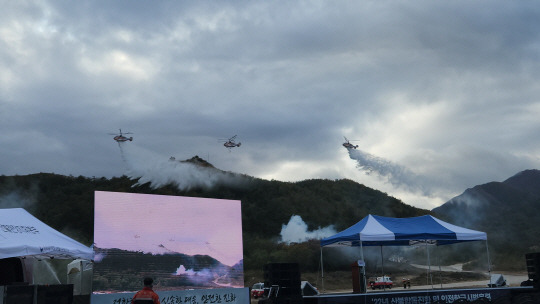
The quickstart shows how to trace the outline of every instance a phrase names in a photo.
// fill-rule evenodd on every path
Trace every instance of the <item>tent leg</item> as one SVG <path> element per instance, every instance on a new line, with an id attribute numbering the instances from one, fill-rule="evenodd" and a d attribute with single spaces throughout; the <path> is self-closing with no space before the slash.
<path id="1" fill-rule="evenodd" d="M 433 283 L 432 277 L 431 274 L 431 264 L 430 260 L 429 247 L 427 241 L 425 242 L 426 246 L 427 258 L 428 266 L 427 281 L 427 285 L 430 285 L 430 281 L 431 281 L 432 289 L 434 288 Z"/>
<path id="2" fill-rule="evenodd" d="M 361 284 L 363 284 L 362 291 L 363 289 L 365 293 L 367 291 L 366 278 L 366 271 L 365 269 L 367 264 L 366 263 L 364 259 L 364 256 L 362 242 L 360 239 L 360 246 L 361 254 L 361 258 L 364 263 L 364 267 L 362 269 L 363 277 L 362 275 L 362 280 Z"/>
<path id="3" fill-rule="evenodd" d="M 442 273 L 441 264 L 440 255 L 438 253 L 438 247 L 435 248 L 437 248 L 436 252 L 437 254 L 437 258 L 439 266 L 439 271 L 440 285 L 441 289 L 443 288 Z"/>
<path id="4" fill-rule="evenodd" d="M 83 294 L 83 275 L 84 271 L 83 266 L 83 260 L 81 259 L 79 264 L 80 270 L 80 287 L 79 294 Z"/>
<path id="5" fill-rule="evenodd" d="M 489 252 L 488 243 L 487 238 L 486 240 L 486 248 L 487 254 L 488 270 L 488 274 L 490 278 L 489 286 L 491 287 L 492 286 L 491 275 L 491 264 Z"/>
<path id="6" fill-rule="evenodd" d="M 384 279 L 385 274 L 384 271 L 384 262 L 383 251 L 383 247 L 381 244 L 380 248 L 381 254 L 381 268 L 382 272 L 383 282 L 385 282 Z M 386 288 L 385 284 L 383 284 L 383 290 L 387 289 Z"/>
<path id="7" fill-rule="evenodd" d="M 323 261 L 323 257 L 322 246 L 321 248 L 320 260 L 321 266 L 321 279 L 322 289 L 323 293 L 325 293 L 324 284 L 324 278 Z"/>

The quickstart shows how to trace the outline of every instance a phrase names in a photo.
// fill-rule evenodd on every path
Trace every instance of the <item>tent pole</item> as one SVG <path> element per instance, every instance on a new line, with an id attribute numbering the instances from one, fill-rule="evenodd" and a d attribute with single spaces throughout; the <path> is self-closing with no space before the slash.
<path id="1" fill-rule="evenodd" d="M 434 288 L 433 285 L 433 281 L 431 275 L 431 264 L 430 259 L 429 248 L 427 240 L 426 241 L 426 248 L 427 256 L 428 268 L 427 281 L 427 285 L 430 285 L 430 281 L 431 281 L 432 289 Z"/>
<path id="2" fill-rule="evenodd" d="M 385 277 L 384 270 L 384 264 L 383 251 L 383 247 L 381 244 L 380 248 L 381 254 L 381 264 L 382 276 L 383 282 L 385 282 L 384 275 Z M 387 289 L 386 288 L 385 284 L 383 284 L 383 290 Z"/>
<path id="3" fill-rule="evenodd" d="M 441 289 L 443 288 L 442 277 L 442 273 L 441 264 L 440 255 L 438 253 L 438 246 L 436 247 L 437 251 L 436 249 L 437 258 L 439 266 L 439 270 L 440 284 Z"/>
<path id="4" fill-rule="evenodd" d="M 364 259 L 363 247 L 361 239 L 361 236 L 359 235 L 360 244 L 361 254 L 361 258 L 364 263 L 364 267 L 362 269 L 363 276 L 362 283 L 363 285 L 362 290 L 364 290 L 364 293 L 367 289 L 366 280 L 366 273 L 365 269 L 367 264 Z"/>
<path id="5" fill-rule="evenodd" d="M 429 285 L 429 267 L 428 265 L 428 269 L 426 269 L 426 285 Z M 427 259 L 426 263 L 429 265 L 429 254 L 427 248 L 427 242 L 425 246 L 426 248 L 426 253 Z"/>
<path id="6" fill-rule="evenodd" d="M 488 274 L 490 278 L 490 288 L 492 284 L 491 277 L 491 264 L 488 245 L 487 237 L 486 240 L 486 246 L 488 267 Z"/>
<path id="7" fill-rule="evenodd" d="M 83 275 L 84 271 L 83 266 L 83 260 L 81 259 L 79 263 L 80 271 L 80 287 L 79 294 L 83 294 Z"/>
<path id="8" fill-rule="evenodd" d="M 321 266 L 321 280 L 323 293 L 325 293 L 324 282 L 324 278 L 323 261 L 323 254 L 322 249 L 323 247 L 321 246 L 320 260 Z"/>

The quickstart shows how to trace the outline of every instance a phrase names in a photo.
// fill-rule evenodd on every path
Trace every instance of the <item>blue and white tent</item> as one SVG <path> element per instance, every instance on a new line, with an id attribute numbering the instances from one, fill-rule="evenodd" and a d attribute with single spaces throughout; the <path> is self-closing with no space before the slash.
<path id="1" fill-rule="evenodd" d="M 328 246 L 399 246 L 414 245 L 420 243 L 424 243 L 438 245 L 442 245 L 462 242 L 487 240 L 486 233 L 457 226 L 443 221 L 429 215 L 409 218 L 393 218 L 374 215 L 370 214 L 354 225 L 330 237 L 321 240 L 321 247 Z"/>
<path id="2" fill-rule="evenodd" d="M 381 260 L 385 260 L 382 257 L 382 246 L 403 246 L 424 244 L 428 250 L 428 245 L 444 245 L 462 242 L 479 241 L 486 241 L 486 250 L 487 248 L 487 236 L 485 232 L 477 231 L 457 226 L 443 221 L 429 215 L 409 218 L 394 218 L 372 215 L 370 214 L 354 225 L 332 236 L 321 240 L 321 266 L 322 264 L 322 248 L 332 246 L 359 246 L 363 261 L 363 246 L 381 246 Z M 488 268 L 488 272 L 491 273 L 491 268 L 489 258 L 489 250 L 487 250 Z M 429 252 L 427 249 L 428 265 L 430 265 Z M 363 268 L 364 276 L 364 287 L 365 285 L 365 268 Z M 323 275 L 323 290 L 324 288 L 324 273 Z"/>

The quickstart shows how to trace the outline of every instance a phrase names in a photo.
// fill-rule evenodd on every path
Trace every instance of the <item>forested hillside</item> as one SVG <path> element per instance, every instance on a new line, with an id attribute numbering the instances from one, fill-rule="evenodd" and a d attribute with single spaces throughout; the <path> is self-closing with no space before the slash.
<path id="1" fill-rule="evenodd" d="M 445 218 L 449 221 L 456 224 L 487 232 L 490 249 L 496 265 L 508 269 L 524 267 L 525 263 L 524 255 L 529 252 L 540 252 L 540 211 L 540 170 L 525 170 L 502 182 L 491 182 L 468 189 L 462 194 L 454 198 L 440 207 L 433 209 L 434 213 Z"/>
<path id="2" fill-rule="evenodd" d="M 260 270 L 265 263 L 274 262 L 299 262 L 303 270 L 318 270 L 320 253 L 318 240 L 296 244 L 279 243 L 280 233 L 283 225 L 287 224 L 293 215 L 299 215 L 311 230 L 332 225 L 337 232 L 352 225 L 369 213 L 394 217 L 407 217 L 427 214 L 429 211 L 411 207 L 392 197 L 349 180 L 308 180 L 294 183 L 264 180 L 246 177 L 246 183 L 235 187 L 218 186 L 211 189 L 192 189 L 188 191 L 180 191 L 172 184 L 154 190 L 149 184 L 137 185 L 135 181 L 124 176 L 111 179 L 67 176 L 45 173 L 22 176 L 0 176 L 0 208 L 22 207 L 47 224 L 73 238 L 87 245 L 92 244 L 94 191 L 106 191 L 172 195 L 241 200 L 242 210 L 244 250 L 244 268 Z"/>
<path id="3" fill-rule="evenodd" d="M 320 249 L 318 240 L 293 243 L 280 242 L 280 232 L 293 215 L 299 215 L 310 231 L 332 226 L 337 232 L 347 228 L 369 214 L 396 217 L 412 217 L 430 213 L 448 222 L 473 229 L 487 232 L 492 261 L 497 269 L 524 269 L 524 253 L 540 251 L 540 230 L 538 226 L 540 215 L 537 211 L 540 204 L 540 170 L 527 170 L 501 183 L 495 182 L 473 187 L 444 205 L 431 211 L 411 207 L 379 191 L 369 188 L 350 180 L 308 180 L 297 182 L 268 181 L 231 173 L 242 183 L 223 184 L 210 188 L 195 188 L 185 191 L 179 191 L 177 185 L 171 184 L 154 189 L 149 183 L 141 184 L 125 176 L 112 178 L 75 177 L 44 173 L 21 176 L 0 176 L 0 208 L 22 207 L 47 224 L 69 236 L 87 245 L 92 244 L 94 191 L 127 192 L 240 200 L 242 204 L 242 215 L 244 258 L 245 270 L 261 270 L 264 264 L 271 262 L 299 262 L 302 271 L 317 271 L 320 263 Z M 443 264 L 470 261 L 485 253 L 484 245 L 467 247 L 456 245 L 444 250 L 451 253 L 442 258 Z M 333 257 L 325 260 L 325 270 L 342 269 L 350 263 L 350 257 L 341 257 L 338 252 Z"/>

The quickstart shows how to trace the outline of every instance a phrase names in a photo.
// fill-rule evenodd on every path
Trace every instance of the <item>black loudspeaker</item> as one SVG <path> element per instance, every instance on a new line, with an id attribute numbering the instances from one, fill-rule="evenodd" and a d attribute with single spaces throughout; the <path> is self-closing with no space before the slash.
<path id="1" fill-rule="evenodd" d="M 302 296 L 301 289 L 301 278 L 298 263 L 269 263 L 264 266 L 264 281 L 265 287 L 270 287 L 272 292 L 268 296 L 273 303 L 301 303 Z"/>
<path id="2" fill-rule="evenodd" d="M 540 252 L 538 253 L 527 253 L 525 256 L 528 275 L 529 281 L 530 279 L 535 287 L 539 287 L 540 283 Z"/>
<path id="3" fill-rule="evenodd" d="M 37 285 L 37 304 L 73 304 L 73 284 L 68 284 L 66 285 Z"/>
<path id="4" fill-rule="evenodd" d="M 5 285 L 4 288 L 4 304 L 34 304 L 34 285 Z"/>
<path id="5" fill-rule="evenodd" d="M 299 269 L 299 265 L 296 263 L 271 263 L 264 266 L 264 274 L 265 286 L 279 285 L 280 287 L 295 288 L 301 289 L 301 278 Z"/>

